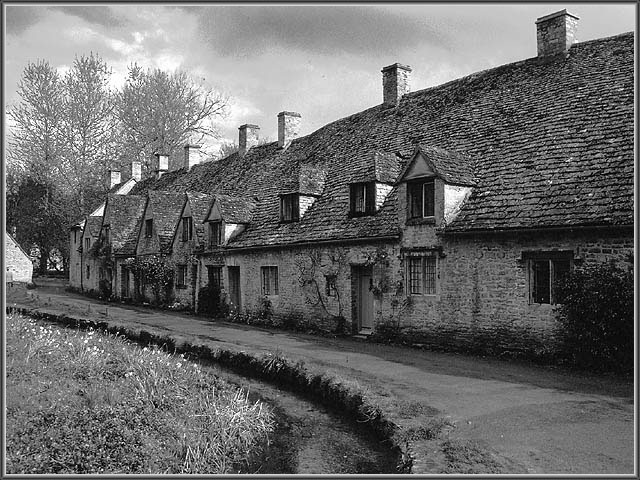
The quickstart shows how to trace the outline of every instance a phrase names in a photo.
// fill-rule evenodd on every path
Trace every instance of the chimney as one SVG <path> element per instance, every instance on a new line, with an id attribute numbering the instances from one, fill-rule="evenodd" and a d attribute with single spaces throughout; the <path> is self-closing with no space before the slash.
<path id="1" fill-rule="evenodd" d="M 399 102 L 402 96 L 410 91 L 410 87 L 409 83 L 410 79 L 410 74 L 412 70 L 409 66 L 397 63 L 384 67 L 381 71 L 383 75 L 383 104 L 397 105 Z"/>
<path id="2" fill-rule="evenodd" d="M 246 124 L 239 127 L 239 155 L 244 156 L 249 149 L 254 146 L 258 145 L 259 133 L 260 127 L 256 125 Z"/>
<path id="3" fill-rule="evenodd" d="M 136 182 L 140 182 L 142 177 L 142 162 L 139 160 L 133 160 L 131 163 L 131 178 L 133 178 Z"/>
<path id="4" fill-rule="evenodd" d="M 569 49 L 576 40 L 576 34 L 579 18 L 565 9 L 540 18 L 536 19 L 537 37 L 537 46 L 538 58 L 553 58 L 561 55 L 566 56 Z"/>
<path id="5" fill-rule="evenodd" d="M 164 173 L 168 171 L 168 167 L 169 155 L 162 153 L 155 153 L 157 160 L 156 178 L 160 178 Z"/>
<path id="6" fill-rule="evenodd" d="M 201 158 L 199 149 L 200 151 L 201 145 L 196 145 L 186 144 L 184 147 L 184 168 L 188 171 L 196 164 L 200 163 Z"/>
<path id="7" fill-rule="evenodd" d="M 278 148 L 287 148 L 291 141 L 298 136 L 301 116 L 299 113 L 282 111 L 278 115 Z"/>
<path id="8" fill-rule="evenodd" d="M 110 185 L 109 187 L 110 189 L 117 185 L 121 183 L 121 172 L 118 170 L 110 170 Z"/>

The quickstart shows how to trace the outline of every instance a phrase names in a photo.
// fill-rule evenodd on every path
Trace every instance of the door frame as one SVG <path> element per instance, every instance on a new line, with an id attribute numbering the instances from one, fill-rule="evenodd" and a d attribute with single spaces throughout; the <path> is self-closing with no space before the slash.
<path id="1" fill-rule="evenodd" d="M 373 281 L 373 267 L 369 265 L 355 264 L 351 264 L 351 271 L 352 293 L 352 324 L 354 327 L 354 333 L 360 332 L 365 328 L 368 330 L 373 330 L 374 324 L 374 320 L 373 316 L 374 310 L 374 298 L 372 293 L 371 295 L 371 326 L 363 327 L 362 322 L 362 302 L 365 297 L 362 294 L 361 278 L 364 276 L 369 276 Z"/>

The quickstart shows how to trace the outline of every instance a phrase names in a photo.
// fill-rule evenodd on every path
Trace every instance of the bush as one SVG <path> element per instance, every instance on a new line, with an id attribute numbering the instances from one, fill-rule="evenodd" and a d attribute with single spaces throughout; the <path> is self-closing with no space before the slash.
<path id="1" fill-rule="evenodd" d="M 105 279 L 103 279 L 99 281 L 99 296 L 104 299 L 108 299 L 112 296 L 111 282 Z"/>
<path id="2" fill-rule="evenodd" d="M 561 354 L 569 362 L 579 367 L 620 372 L 633 372 L 634 348 L 634 299 L 633 272 L 629 269 L 624 269 L 611 263 L 586 266 L 573 271 L 556 284 L 556 295 L 560 304 L 557 311 L 560 326 Z"/>
<path id="3" fill-rule="evenodd" d="M 198 312 L 210 315 L 216 318 L 224 317 L 229 314 L 229 307 L 225 300 L 219 287 L 208 285 L 208 286 L 201 288 L 198 295 Z"/>

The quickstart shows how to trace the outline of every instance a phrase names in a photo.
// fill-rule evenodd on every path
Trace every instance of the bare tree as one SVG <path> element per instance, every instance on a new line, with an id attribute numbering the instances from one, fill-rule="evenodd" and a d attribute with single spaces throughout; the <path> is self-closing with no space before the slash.
<path id="1" fill-rule="evenodd" d="M 158 69 L 145 71 L 135 64 L 129 68 L 127 80 L 117 99 L 117 114 L 120 124 L 122 143 L 122 154 L 129 158 L 134 158 L 142 154 L 147 169 L 151 166 L 150 161 L 155 153 L 160 152 L 170 154 L 187 142 L 194 143 L 201 143 L 207 138 L 217 138 L 219 134 L 214 123 L 226 116 L 228 99 L 221 94 L 197 82 L 184 72 L 168 73 Z"/>

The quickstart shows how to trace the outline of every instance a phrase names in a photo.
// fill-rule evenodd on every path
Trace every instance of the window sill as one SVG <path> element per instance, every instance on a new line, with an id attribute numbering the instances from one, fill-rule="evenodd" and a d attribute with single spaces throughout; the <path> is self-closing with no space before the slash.
<path id="1" fill-rule="evenodd" d="M 176 285 L 176 287 L 174 288 L 179 289 L 186 289 L 188 288 L 187 285 Z"/>
<path id="2" fill-rule="evenodd" d="M 435 217 L 426 217 L 422 218 L 411 218 L 407 219 L 406 224 L 406 225 L 410 226 L 411 225 L 434 225 L 436 224 Z"/>
<path id="3" fill-rule="evenodd" d="M 374 211 L 372 212 L 349 212 L 348 214 L 348 218 L 356 218 L 363 217 L 374 216 L 376 212 Z"/>

